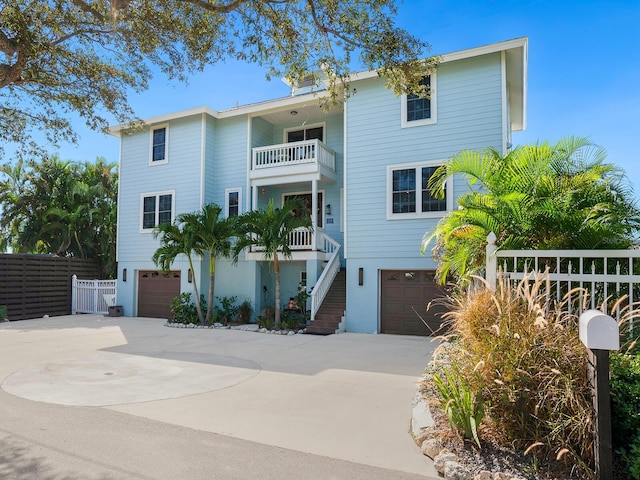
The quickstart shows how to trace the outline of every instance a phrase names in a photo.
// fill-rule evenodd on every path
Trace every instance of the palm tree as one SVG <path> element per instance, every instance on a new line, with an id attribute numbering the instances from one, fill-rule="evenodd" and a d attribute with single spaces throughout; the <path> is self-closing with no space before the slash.
<path id="1" fill-rule="evenodd" d="M 236 234 L 234 218 L 221 218 L 222 208 L 215 204 L 207 204 L 200 211 L 178 215 L 174 224 L 161 224 L 154 229 L 154 234 L 161 237 L 161 245 L 153 257 L 155 263 L 161 266 L 165 270 L 169 270 L 171 264 L 180 253 L 186 255 L 192 272 L 193 271 L 192 254 L 208 257 L 209 271 L 209 284 L 206 314 L 203 318 L 195 276 L 193 281 L 196 307 L 201 325 L 211 323 L 213 308 L 216 258 L 221 256 L 228 257 L 231 253 L 231 240 Z"/>
<path id="2" fill-rule="evenodd" d="M 191 272 L 194 272 L 192 256 L 193 248 L 193 243 L 189 229 L 185 223 L 182 223 L 178 220 L 173 223 L 168 223 L 157 225 L 153 232 L 154 238 L 160 237 L 160 246 L 153 255 L 152 259 L 156 265 L 164 271 L 169 271 L 173 262 L 178 255 L 182 254 L 186 256 Z M 200 324 L 204 324 L 205 318 L 202 312 L 196 275 L 193 275 L 192 283 L 194 292 L 195 304 Z"/>
<path id="3" fill-rule="evenodd" d="M 275 278 L 275 328 L 279 327 L 281 314 L 280 303 L 280 279 L 279 252 L 286 258 L 291 258 L 292 254 L 289 245 L 289 238 L 293 231 L 300 228 L 312 229 L 311 217 L 306 213 L 306 207 L 300 199 L 292 199 L 285 202 L 281 208 L 275 208 L 273 200 L 269 202 L 266 209 L 249 211 L 242 215 L 238 220 L 238 230 L 239 238 L 236 243 L 234 256 L 235 260 L 242 249 L 252 246 L 260 247 L 265 259 L 273 261 L 273 266 Z"/>
<path id="4" fill-rule="evenodd" d="M 206 325 L 211 322 L 214 300 L 214 290 L 216 259 L 220 257 L 229 257 L 231 253 L 231 240 L 237 235 L 235 218 L 227 218 L 221 217 L 222 209 L 218 204 L 207 204 L 198 213 L 181 215 L 180 219 L 184 222 L 193 241 L 193 251 L 204 257 L 208 256 L 209 272 L 208 306 L 205 321 Z"/>
<path id="5" fill-rule="evenodd" d="M 430 179 L 428 186 L 435 196 L 444 197 L 444 181 L 455 174 L 461 174 L 468 179 L 471 190 L 458 198 L 459 209 L 448 213 L 438 224 L 434 232 L 427 232 L 423 238 L 422 253 L 434 239 L 433 257 L 438 263 L 438 278 L 443 284 L 449 275 L 463 282 L 483 268 L 487 235 L 493 231 L 498 238 L 497 243 L 502 249 L 571 249 L 626 248 L 630 246 L 640 223 L 640 214 L 623 173 L 615 165 L 604 163 L 606 152 L 582 137 L 566 137 L 554 145 L 545 143 L 516 148 L 504 156 L 492 148 L 479 152 L 467 150 L 456 155 L 438 169 Z"/>

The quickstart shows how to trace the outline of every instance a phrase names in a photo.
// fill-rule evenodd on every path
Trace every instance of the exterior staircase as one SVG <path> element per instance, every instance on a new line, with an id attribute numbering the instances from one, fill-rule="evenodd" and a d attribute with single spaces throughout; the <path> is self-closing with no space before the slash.
<path id="1" fill-rule="evenodd" d="M 337 274 L 319 310 L 311 324 L 306 327 L 306 334 L 327 335 L 338 333 L 340 324 L 346 308 L 346 272 L 342 268 Z"/>

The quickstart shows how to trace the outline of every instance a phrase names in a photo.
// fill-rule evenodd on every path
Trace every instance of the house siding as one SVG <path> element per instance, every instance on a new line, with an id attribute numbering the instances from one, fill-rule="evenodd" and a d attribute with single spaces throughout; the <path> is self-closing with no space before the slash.
<path id="1" fill-rule="evenodd" d="M 347 198 L 348 250 L 347 269 L 347 330 L 357 332 L 378 332 L 379 305 L 370 299 L 379 297 L 379 271 L 385 269 L 432 269 L 436 266 L 429 254 L 421 256 L 420 246 L 424 234 L 433 230 L 440 218 L 387 219 L 387 166 L 401 164 L 445 160 L 463 149 L 480 149 L 491 146 L 501 149 L 503 125 L 501 57 L 498 53 L 439 65 L 437 73 L 437 123 L 429 125 L 401 128 L 401 99 L 383 87 L 383 81 L 375 78 L 358 83 L 358 93 L 350 98 L 347 111 L 347 159 L 348 185 L 345 191 Z M 453 181 L 453 206 L 459 195 L 468 189 L 466 180 L 456 177 Z M 364 281 L 362 286 L 358 285 L 358 268 L 364 268 Z"/>
<path id="2" fill-rule="evenodd" d="M 159 241 L 153 239 L 153 234 L 140 232 L 141 194 L 165 191 L 174 191 L 174 214 L 198 209 L 200 204 L 200 187 L 201 143 L 202 133 L 200 116 L 192 116 L 171 121 L 168 126 L 168 163 L 159 165 L 149 165 L 150 147 L 150 128 L 122 137 L 122 144 L 120 164 L 120 181 L 118 239 L 118 303 L 124 306 L 127 315 L 135 315 L 137 311 L 136 293 L 137 285 L 137 270 L 158 269 L 150 259 L 158 247 Z M 178 258 L 172 268 L 187 271 L 186 259 Z M 123 281 L 123 269 L 127 269 L 127 282 Z M 183 278 L 183 289 L 187 289 L 186 274 Z"/>

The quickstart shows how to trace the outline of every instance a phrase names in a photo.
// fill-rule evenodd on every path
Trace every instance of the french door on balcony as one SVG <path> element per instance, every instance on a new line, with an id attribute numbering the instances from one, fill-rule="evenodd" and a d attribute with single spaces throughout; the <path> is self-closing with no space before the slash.
<path id="1" fill-rule="evenodd" d="M 301 199 L 304 203 L 306 207 L 307 214 L 311 212 L 312 206 L 312 193 L 296 193 L 294 194 L 284 195 L 283 201 L 285 202 L 288 200 L 297 198 Z M 323 192 L 318 192 L 317 203 L 317 222 L 316 226 L 323 229 Z"/>

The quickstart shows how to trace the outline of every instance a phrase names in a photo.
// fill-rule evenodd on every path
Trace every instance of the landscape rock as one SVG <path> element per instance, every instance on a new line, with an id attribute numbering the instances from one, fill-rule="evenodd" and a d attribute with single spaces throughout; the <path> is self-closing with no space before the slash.
<path id="1" fill-rule="evenodd" d="M 422 427 L 418 432 L 413 435 L 416 442 L 420 447 L 425 440 L 437 438 L 440 438 L 441 434 L 441 430 L 440 430 L 435 426 Z"/>
<path id="2" fill-rule="evenodd" d="M 443 447 L 442 443 L 439 439 L 435 438 L 431 438 L 423 441 L 421 448 L 421 452 L 425 455 L 432 459 L 439 454 Z M 487 480 L 492 480 L 491 478 Z"/>
<path id="3" fill-rule="evenodd" d="M 445 461 L 444 476 L 445 480 L 471 480 L 471 472 L 465 467 L 461 464 L 455 461 Z"/>
<path id="4" fill-rule="evenodd" d="M 493 476 L 493 480 L 511 480 L 512 476 L 509 474 L 502 472 L 495 472 Z"/>
<path id="5" fill-rule="evenodd" d="M 434 463 L 434 467 L 439 474 L 444 474 L 445 467 L 445 463 L 449 461 L 455 462 L 459 459 L 456 455 L 448 451 L 442 451 L 433 458 Z"/>
<path id="6" fill-rule="evenodd" d="M 474 476 L 474 480 L 493 480 L 493 476 L 492 472 L 484 470 Z"/>

